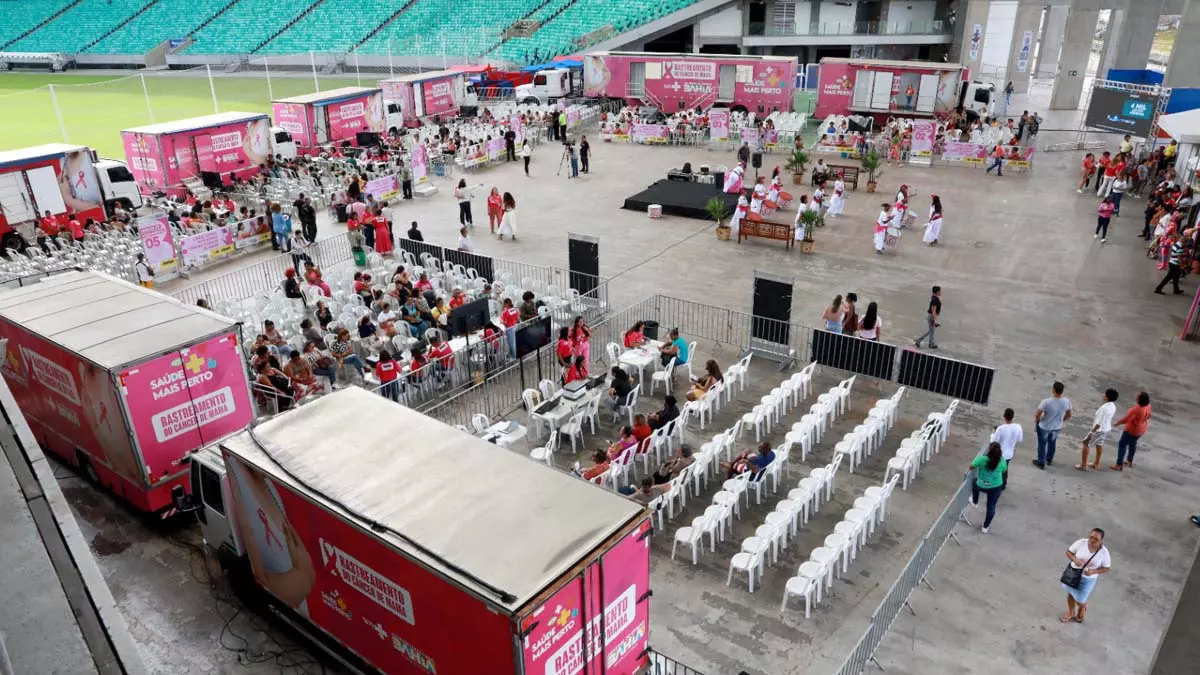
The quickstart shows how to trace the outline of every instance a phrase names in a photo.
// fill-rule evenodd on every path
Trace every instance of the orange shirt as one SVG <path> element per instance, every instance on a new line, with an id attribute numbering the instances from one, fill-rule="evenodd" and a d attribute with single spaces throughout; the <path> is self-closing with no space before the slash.
<path id="1" fill-rule="evenodd" d="M 1130 407 L 1126 413 L 1116 424 L 1125 424 L 1125 431 L 1133 436 L 1141 436 L 1146 432 L 1151 415 L 1151 405 L 1142 406 L 1135 405 Z"/>
<path id="2" fill-rule="evenodd" d="M 584 480 L 595 481 L 610 469 L 610 465 L 607 461 L 593 466 L 584 471 L 583 476 Z"/>

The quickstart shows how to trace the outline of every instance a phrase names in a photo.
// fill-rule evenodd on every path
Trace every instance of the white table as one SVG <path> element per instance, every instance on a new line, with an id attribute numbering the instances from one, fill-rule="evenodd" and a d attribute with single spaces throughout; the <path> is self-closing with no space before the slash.
<path id="1" fill-rule="evenodd" d="M 494 441 L 498 445 L 506 448 L 517 441 L 522 439 L 527 435 L 528 429 L 522 425 L 507 421 L 501 421 L 491 425 L 481 434 L 479 434 L 479 438 L 490 442 Z"/>
<path id="2" fill-rule="evenodd" d="M 607 389 L 599 387 L 587 391 L 585 395 L 576 400 L 569 400 L 562 397 L 561 392 L 553 399 L 557 401 L 557 406 L 544 413 L 531 413 L 531 417 L 545 421 L 552 434 L 576 412 L 606 393 Z"/>
<path id="3" fill-rule="evenodd" d="M 637 369 L 639 383 L 644 382 L 644 369 L 653 364 L 660 358 L 659 349 L 663 343 L 648 340 L 644 346 L 625 350 L 618 359 L 619 365 Z"/>

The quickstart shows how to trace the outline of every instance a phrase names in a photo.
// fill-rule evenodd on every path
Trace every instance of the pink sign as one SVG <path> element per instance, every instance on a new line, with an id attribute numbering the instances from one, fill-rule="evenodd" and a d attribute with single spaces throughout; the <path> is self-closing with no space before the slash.
<path id="1" fill-rule="evenodd" d="M 739 136 L 741 141 L 748 143 L 753 147 L 758 142 L 760 134 L 757 128 L 753 127 L 744 127 L 739 130 Z"/>
<path id="2" fill-rule="evenodd" d="M 415 183 L 422 183 L 427 179 L 428 169 L 426 150 L 424 146 L 418 145 L 411 151 L 411 157 L 413 178 Z"/>
<path id="3" fill-rule="evenodd" d="M 821 63 L 818 86 L 818 97 L 813 116 L 823 120 L 832 114 L 842 114 L 847 113 L 852 102 L 854 85 L 853 70 L 849 63 L 835 62 Z"/>
<path id="4" fill-rule="evenodd" d="M 339 142 L 343 140 L 355 141 L 357 132 L 370 131 L 368 120 L 368 102 L 366 96 L 355 99 L 334 103 L 324 106 L 328 117 L 329 140 Z"/>
<path id="5" fill-rule="evenodd" d="M 955 161 L 969 163 L 983 163 L 987 155 L 987 146 L 983 144 L 968 143 L 952 141 L 945 141 L 943 144 L 942 159 L 949 161 Z"/>
<path id="6" fill-rule="evenodd" d="M 576 577 L 556 593 L 544 604 L 524 620 L 521 632 L 529 631 L 523 640 L 523 657 L 526 673 L 539 675 L 577 672 L 578 670 L 565 664 L 576 661 L 581 668 L 583 663 L 582 644 L 582 635 L 585 622 L 582 611 L 583 599 L 583 583 L 581 577 Z"/>
<path id="7" fill-rule="evenodd" d="M 791 109 L 795 80 L 796 62 L 794 58 L 775 57 L 701 56 L 659 56 L 650 54 L 624 55 L 603 53 L 584 55 L 584 96 L 604 96 L 624 99 L 629 97 L 630 73 L 633 64 L 654 64 L 660 69 L 661 78 L 644 80 L 646 97 L 664 110 L 710 108 L 714 103 L 723 102 L 766 111 Z M 722 88 L 722 70 L 729 79 Z"/>
<path id="8" fill-rule="evenodd" d="M 166 168 L 162 163 L 160 144 L 157 136 L 130 132 L 122 132 L 122 140 L 128 165 L 136 181 L 141 188 L 143 192 L 147 194 L 166 185 Z"/>
<path id="9" fill-rule="evenodd" d="M 710 138 L 713 140 L 725 140 L 729 138 L 730 121 L 728 109 L 711 109 L 709 113 Z"/>
<path id="10" fill-rule="evenodd" d="M 157 277 L 161 277 L 176 270 L 177 263 L 172 233 L 166 215 L 161 215 L 139 218 L 137 222 L 139 235 L 146 261 Z"/>
<path id="11" fill-rule="evenodd" d="M 935 121 L 927 119 L 918 119 L 913 122 L 912 149 L 912 154 L 917 157 L 932 157 L 933 144 L 936 128 Z"/>
<path id="12" fill-rule="evenodd" d="M 631 127 L 631 140 L 636 143 L 665 143 L 669 137 L 669 129 L 666 125 L 650 124 L 633 124 Z"/>
<path id="13" fill-rule="evenodd" d="M 516 114 L 510 116 L 509 124 L 516 136 L 515 141 L 516 144 L 521 144 L 523 141 L 523 125 L 520 116 Z"/>
<path id="14" fill-rule="evenodd" d="M 235 251 L 231 226 L 223 226 L 180 238 L 180 251 L 183 264 L 194 267 L 223 258 Z"/>
<path id="15" fill-rule="evenodd" d="M 231 332 L 165 355 L 125 370 L 119 376 L 121 391 L 131 415 L 133 427 L 151 485 L 160 477 L 175 472 L 188 452 L 242 429 L 252 421 L 254 414 L 251 404 L 245 370 L 238 347 L 236 334 Z"/>
<path id="16" fill-rule="evenodd" d="M 272 117 L 277 126 L 290 133 L 297 144 L 304 147 L 313 145 L 305 108 L 304 104 L 274 102 L 272 108 Z"/>
<path id="17" fill-rule="evenodd" d="M 421 86 L 423 94 L 425 116 L 442 115 L 452 112 L 457 112 L 457 106 L 454 96 L 454 89 L 455 75 L 447 78 L 423 82 Z"/>

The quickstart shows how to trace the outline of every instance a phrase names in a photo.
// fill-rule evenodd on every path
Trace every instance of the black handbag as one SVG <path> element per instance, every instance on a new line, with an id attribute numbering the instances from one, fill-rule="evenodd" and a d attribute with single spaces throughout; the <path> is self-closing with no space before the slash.
<path id="1" fill-rule="evenodd" d="M 1099 551 L 1097 549 L 1087 561 L 1082 568 L 1076 569 L 1069 562 L 1064 570 L 1059 581 L 1070 588 L 1078 589 L 1081 583 L 1083 572 L 1087 567 L 1095 556 Z"/>

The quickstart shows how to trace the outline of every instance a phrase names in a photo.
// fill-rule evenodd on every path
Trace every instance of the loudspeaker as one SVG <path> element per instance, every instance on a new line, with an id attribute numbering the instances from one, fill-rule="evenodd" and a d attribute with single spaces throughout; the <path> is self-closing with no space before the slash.
<path id="1" fill-rule="evenodd" d="M 751 331 L 752 338 L 779 345 L 790 345 L 790 317 L 793 295 L 793 280 L 756 271 L 754 280 Z"/>
<path id="2" fill-rule="evenodd" d="M 753 152 L 751 158 L 752 167 L 759 170 L 762 166 L 763 157 L 761 152 Z"/>
<path id="3" fill-rule="evenodd" d="M 569 233 L 568 248 L 570 280 L 570 287 L 576 289 L 582 296 L 593 292 L 598 285 L 599 277 L 599 258 L 598 239 L 592 236 Z"/>

